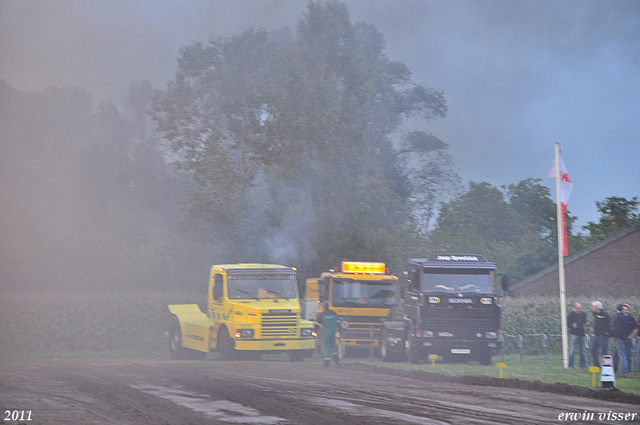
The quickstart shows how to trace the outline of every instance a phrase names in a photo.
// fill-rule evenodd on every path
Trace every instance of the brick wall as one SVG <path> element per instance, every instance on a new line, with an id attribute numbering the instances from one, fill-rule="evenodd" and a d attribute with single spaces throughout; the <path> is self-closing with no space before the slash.
<path id="1" fill-rule="evenodd" d="M 635 226 L 573 257 L 565 258 L 565 276 L 566 292 L 568 297 L 582 296 L 606 296 L 621 297 L 627 295 L 640 296 L 640 226 Z M 539 295 L 559 296 L 559 284 L 558 265 L 554 267 L 546 269 L 536 275 L 514 285 L 513 292 L 514 296 Z"/>

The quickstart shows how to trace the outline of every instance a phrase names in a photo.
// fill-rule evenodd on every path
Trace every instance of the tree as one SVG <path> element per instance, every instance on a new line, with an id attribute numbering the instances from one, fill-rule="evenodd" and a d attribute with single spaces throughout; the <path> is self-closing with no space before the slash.
<path id="1" fill-rule="evenodd" d="M 330 1 L 321 3 L 310 2 L 294 36 L 287 30 L 269 32 L 254 30 L 227 39 L 213 38 L 207 47 L 197 42 L 182 49 L 175 79 L 156 101 L 154 116 L 175 153 L 179 167 L 192 177 L 196 187 L 191 193 L 187 209 L 192 224 L 208 230 L 229 260 L 251 256 L 253 260 L 292 262 L 313 274 L 343 259 L 398 261 L 400 234 L 414 223 L 414 208 L 426 206 L 427 198 L 439 196 L 429 185 L 448 173 L 451 162 L 437 162 L 437 155 L 448 160 L 445 143 L 422 147 L 417 139 L 401 146 L 401 127 L 407 118 L 427 120 L 442 117 L 447 113 L 443 93 L 414 82 L 406 65 L 389 60 L 384 53 L 384 38 L 372 25 L 351 23 L 345 3 Z M 428 170 L 438 165 L 439 171 L 429 175 Z"/>
<path id="2" fill-rule="evenodd" d="M 411 197 L 417 222 L 417 230 L 423 234 L 427 234 L 438 212 L 439 204 L 454 199 L 462 190 L 461 180 L 458 174 L 453 171 L 453 158 L 447 151 L 447 145 L 436 137 L 423 131 L 412 131 L 407 134 L 399 154 L 403 156 L 407 154 L 412 155 L 404 163 L 409 172 L 412 185 Z"/>
<path id="3" fill-rule="evenodd" d="M 528 178 L 515 184 L 509 184 L 505 189 L 509 204 L 518 214 L 520 218 L 521 234 L 520 238 L 521 242 L 515 252 L 513 264 L 505 268 L 505 272 L 511 280 L 515 282 L 533 274 L 554 263 L 557 259 L 557 220 L 556 207 L 550 196 L 550 192 L 548 188 L 540 184 L 541 179 Z M 566 215 L 568 241 L 570 249 L 574 251 L 575 245 L 572 241 L 572 224 L 574 219 L 567 210 Z"/>
<path id="4" fill-rule="evenodd" d="M 199 42 L 182 49 L 176 78 L 165 92 L 161 92 L 155 102 L 154 117 L 175 155 L 175 164 L 193 179 L 194 186 L 190 191 L 184 228 L 196 229 L 196 233 L 216 241 L 217 255 L 224 259 L 241 258 L 253 235 L 247 233 L 248 207 L 247 193 L 257 174 L 262 156 L 270 150 L 264 144 L 265 92 L 267 88 L 268 63 L 274 43 L 269 40 L 265 31 L 249 31 L 229 39 L 213 38 L 206 48 Z"/>
<path id="5" fill-rule="evenodd" d="M 589 222 L 581 228 L 589 233 L 584 238 L 586 246 L 592 246 L 603 240 L 636 224 L 640 223 L 640 203 L 637 197 L 633 197 L 629 200 L 625 198 L 616 196 L 606 197 L 603 201 L 596 201 L 595 203 L 600 215 L 599 219 L 597 223 Z"/>
<path id="6" fill-rule="evenodd" d="M 503 193 L 497 188 L 485 182 L 478 183 L 470 181 L 468 190 L 458 198 L 442 205 L 440 214 L 436 222 L 436 227 L 429 235 L 431 246 L 438 251 L 457 252 L 483 253 L 489 257 L 497 257 L 508 248 L 516 245 L 519 238 L 519 217 L 506 201 Z"/>
<path id="7" fill-rule="evenodd" d="M 501 273 L 507 274 L 512 282 L 516 282 L 554 263 L 557 256 L 557 239 L 555 206 L 552 200 L 548 189 L 540 184 L 541 179 L 529 179 L 505 186 L 501 190 L 485 182 L 479 183 L 471 182 L 467 191 L 453 200 L 443 204 L 435 227 L 429 234 L 429 245 L 432 251 L 468 252 L 481 254 L 498 263 Z M 567 213 L 567 220 L 570 248 L 575 246 L 576 237 L 571 234 L 571 225 L 576 218 Z"/>

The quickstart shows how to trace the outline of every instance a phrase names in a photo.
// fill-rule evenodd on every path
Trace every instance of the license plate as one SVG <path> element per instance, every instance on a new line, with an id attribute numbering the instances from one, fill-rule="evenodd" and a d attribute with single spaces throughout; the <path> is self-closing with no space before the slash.
<path id="1" fill-rule="evenodd" d="M 469 349 L 452 349 L 449 351 L 453 354 L 470 354 L 471 352 L 471 350 Z"/>

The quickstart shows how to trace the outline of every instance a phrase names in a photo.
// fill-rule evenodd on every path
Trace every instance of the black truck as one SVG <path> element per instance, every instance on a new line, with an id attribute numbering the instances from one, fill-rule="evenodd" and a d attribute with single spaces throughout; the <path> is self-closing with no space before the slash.
<path id="1" fill-rule="evenodd" d="M 474 360 L 483 365 L 490 365 L 492 355 L 500 349 L 499 329 L 501 308 L 496 289 L 496 264 L 487 261 L 482 255 L 468 254 L 433 254 L 428 259 L 410 259 L 407 275 L 407 285 L 404 291 L 404 306 L 392 310 L 384 323 L 381 340 L 381 356 L 384 361 L 405 359 L 411 362 L 427 361 L 430 355 L 442 356 L 446 362 L 468 361 Z"/>

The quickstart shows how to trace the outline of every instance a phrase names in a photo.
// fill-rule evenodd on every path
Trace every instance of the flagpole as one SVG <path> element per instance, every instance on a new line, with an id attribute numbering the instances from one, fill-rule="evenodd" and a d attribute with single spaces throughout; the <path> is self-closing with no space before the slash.
<path id="1" fill-rule="evenodd" d="M 559 286 L 561 310 L 562 349 L 563 359 L 563 367 L 568 370 L 568 355 L 567 332 L 566 305 L 565 270 L 564 269 L 564 236 L 562 220 L 561 193 L 560 153 L 560 142 L 555 141 L 555 165 L 556 187 L 556 194 L 557 200 L 556 204 L 557 214 L 558 253 L 559 271 Z"/>

